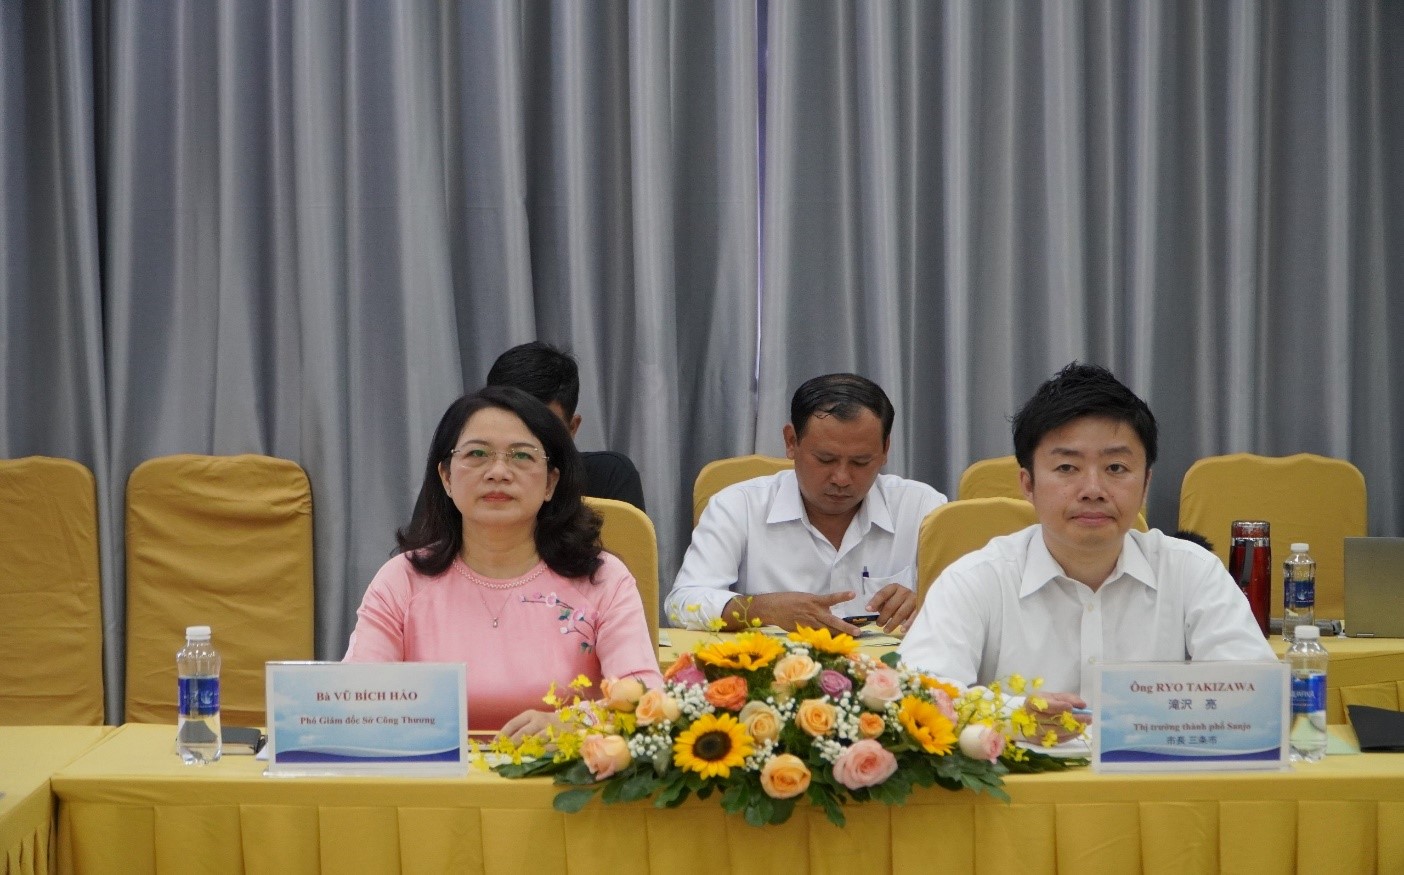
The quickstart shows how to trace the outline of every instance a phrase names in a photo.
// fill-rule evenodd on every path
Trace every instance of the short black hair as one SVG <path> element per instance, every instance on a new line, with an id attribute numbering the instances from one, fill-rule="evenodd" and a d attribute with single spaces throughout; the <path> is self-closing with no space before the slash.
<path id="1" fill-rule="evenodd" d="M 591 577 L 601 565 L 599 535 L 602 520 L 582 501 L 585 479 L 583 462 L 565 425 L 540 401 L 520 389 L 503 386 L 489 386 L 453 402 L 440 419 L 427 454 L 422 485 L 410 523 L 396 533 L 399 551 L 408 553 L 411 564 L 420 572 L 434 577 L 446 571 L 462 547 L 462 515 L 444 489 L 439 466 L 448 464 L 461 431 L 472 415 L 484 409 L 497 408 L 514 413 L 541 444 L 551 467 L 560 473 L 553 495 L 538 511 L 534 536 L 536 552 L 552 571 L 569 578 Z"/>
<path id="2" fill-rule="evenodd" d="M 1087 417 L 1102 417 L 1127 424 L 1136 432 L 1145 449 L 1148 472 L 1157 459 L 1157 423 L 1147 404 L 1123 384 L 1105 367 L 1073 361 L 1041 385 L 1013 418 L 1014 453 L 1020 467 L 1033 473 L 1033 454 L 1044 435 L 1076 419 Z"/>
<path id="3" fill-rule="evenodd" d="M 1172 537 L 1193 543 L 1201 547 L 1212 553 L 1214 549 L 1213 543 L 1204 536 L 1196 531 L 1185 529 L 1181 529 L 1173 532 Z"/>
<path id="4" fill-rule="evenodd" d="M 844 422 L 855 420 L 862 408 L 872 411 L 881 421 L 883 445 L 887 445 L 895 418 L 895 409 L 885 392 L 873 381 L 853 373 L 835 373 L 812 378 L 800 386 L 793 395 L 791 406 L 791 423 L 797 439 L 803 438 L 810 418 L 816 414 L 831 415 Z"/>
<path id="5" fill-rule="evenodd" d="M 560 406 L 567 420 L 574 416 L 578 403 L 580 383 L 577 362 L 571 354 L 546 342 L 536 340 L 510 348 L 497 358 L 487 375 L 486 384 L 493 386 L 511 386 L 524 391 L 544 404 L 555 402 Z"/>

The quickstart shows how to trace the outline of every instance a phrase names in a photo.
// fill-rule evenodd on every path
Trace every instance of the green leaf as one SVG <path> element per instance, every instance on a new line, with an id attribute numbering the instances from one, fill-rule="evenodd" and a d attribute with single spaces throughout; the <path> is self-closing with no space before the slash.
<path id="1" fill-rule="evenodd" d="M 807 794 L 812 804 L 823 809 L 830 822 L 841 828 L 846 825 L 846 819 L 832 789 L 817 783 L 811 783 Z"/>
<path id="2" fill-rule="evenodd" d="M 553 801 L 553 808 L 564 813 L 575 813 L 580 811 L 589 801 L 596 792 L 596 788 L 584 788 L 564 791 L 556 795 Z"/>
<path id="3" fill-rule="evenodd" d="M 786 822 L 792 814 L 795 807 L 796 800 L 793 797 L 788 799 L 772 800 L 772 810 L 769 823 L 774 824 L 780 824 Z"/>
<path id="4" fill-rule="evenodd" d="M 883 664 L 891 668 L 896 668 L 900 661 L 900 657 L 897 651 L 890 651 L 881 655 L 879 659 Z"/>
<path id="5" fill-rule="evenodd" d="M 721 806 L 729 813 L 740 811 L 748 806 L 748 788 L 741 781 L 727 786 L 721 797 Z"/>
<path id="6" fill-rule="evenodd" d="M 625 802 L 637 801 L 647 797 L 653 793 L 660 783 L 650 770 L 644 769 L 629 777 L 623 782 L 619 795 L 619 800 Z"/>
<path id="7" fill-rule="evenodd" d="M 761 827 L 770 823 L 774 812 L 774 806 L 772 800 L 762 792 L 754 796 L 745 807 L 745 820 L 750 826 Z"/>
<path id="8" fill-rule="evenodd" d="M 556 777 L 556 783 L 582 786 L 598 783 L 583 760 L 576 760 L 563 769 Z"/>

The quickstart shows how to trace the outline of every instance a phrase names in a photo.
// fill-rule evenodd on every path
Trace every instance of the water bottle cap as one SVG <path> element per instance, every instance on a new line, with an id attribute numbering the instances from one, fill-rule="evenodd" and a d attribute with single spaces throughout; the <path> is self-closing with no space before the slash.
<path id="1" fill-rule="evenodd" d="M 1305 553 L 1309 552 L 1309 544 L 1305 542 L 1295 542 L 1290 545 L 1291 552 L 1296 553 Z"/>
<path id="2" fill-rule="evenodd" d="M 1295 627 L 1294 637 L 1299 640 L 1319 640 L 1320 629 L 1314 625 L 1302 625 Z"/>
<path id="3" fill-rule="evenodd" d="M 211 628 L 206 625 L 204 626 L 189 626 L 186 630 L 186 636 L 188 639 L 201 640 L 209 640 L 211 637 Z"/>

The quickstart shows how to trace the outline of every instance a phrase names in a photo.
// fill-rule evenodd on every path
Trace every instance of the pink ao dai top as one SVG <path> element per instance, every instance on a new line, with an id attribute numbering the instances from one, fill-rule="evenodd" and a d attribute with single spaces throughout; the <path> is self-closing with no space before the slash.
<path id="1" fill-rule="evenodd" d="M 548 709 L 542 700 L 553 681 L 563 699 L 569 694 L 568 685 L 582 673 L 595 684 L 585 697 L 597 695 L 598 682 L 605 677 L 636 677 L 650 687 L 661 687 L 662 680 L 634 578 L 616 556 L 601 552 L 603 566 L 590 578 L 563 578 L 541 564 L 539 576 L 514 589 L 493 589 L 471 582 L 459 559 L 443 574 L 431 578 L 415 570 L 404 553 L 389 559 L 376 575 L 365 593 L 343 662 L 431 661 L 467 663 L 468 724 L 474 730 L 495 730 L 526 709 Z M 487 580 L 491 585 L 511 582 Z"/>

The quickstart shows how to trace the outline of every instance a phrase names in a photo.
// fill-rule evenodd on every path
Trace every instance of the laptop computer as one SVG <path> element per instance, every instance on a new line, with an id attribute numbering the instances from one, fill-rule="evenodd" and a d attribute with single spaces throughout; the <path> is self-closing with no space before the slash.
<path id="1" fill-rule="evenodd" d="M 1404 538 L 1374 537 L 1348 537 L 1344 539 L 1345 553 L 1346 636 L 1353 637 L 1404 638 Z"/>

